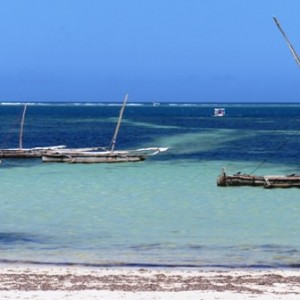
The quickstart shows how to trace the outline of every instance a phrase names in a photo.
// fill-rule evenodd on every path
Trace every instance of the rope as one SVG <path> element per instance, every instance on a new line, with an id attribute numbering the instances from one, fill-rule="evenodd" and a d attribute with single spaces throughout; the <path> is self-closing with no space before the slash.
<path id="1" fill-rule="evenodd" d="M 253 171 L 248 174 L 251 175 L 256 171 L 262 167 L 265 163 L 269 161 L 269 158 L 267 158 L 261 162 Z M 288 138 L 288 139 L 277 148 L 274 150 L 276 151 L 280 150 L 290 141 L 291 137 Z"/>

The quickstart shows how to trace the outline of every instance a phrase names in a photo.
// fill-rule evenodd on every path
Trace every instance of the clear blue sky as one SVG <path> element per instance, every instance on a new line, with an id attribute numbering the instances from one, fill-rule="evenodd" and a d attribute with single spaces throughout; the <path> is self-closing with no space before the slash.
<path id="1" fill-rule="evenodd" d="M 130 101 L 231 102 L 263 101 L 300 102 L 300 71 L 272 18 L 277 17 L 293 45 L 300 56 L 300 0 L 99 0 L 0 0 L 0 101 L 121 101 L 128 92 Z"/>

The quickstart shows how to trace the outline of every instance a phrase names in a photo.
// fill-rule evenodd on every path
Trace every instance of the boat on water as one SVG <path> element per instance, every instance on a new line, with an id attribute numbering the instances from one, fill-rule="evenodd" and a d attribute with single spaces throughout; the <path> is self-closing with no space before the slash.
<path id="1" fill-rule="evenodd" d="M 222 172 L 217 179 L 217 185 L 222 187 L 233 186 L 261 186 L 265 188 L 288 188 L 295 187 L 300 188 L 300 174 L 276 175 L 270 175 L 260 176 L 249 174 L 243 174 L 239 172 L 235 174 L 231 175 L 226 174 L 225 170 L 226 169 L 222 168 Z M 273 16 L 274 22 L 275 20 L 276 25 L 286 41 L 291 52 L 298 66 L 300 66 L 300 60 L 295 50 L 289 40 L 287 36 L 281 27 L 279 21 Z"/>
<path id="2" fill-rule="evenodd" d="M 217 117 L 221 117 L 225 116 L 225 108 L 215 108 L 214 111 L 214 116 Z"/>
<path id="3" fill-rule="evenodd" d="M 283 175 L 272 175 L 260 176 L 248 174 L 243 174 L 239 172 L 235 174 L 231 175 L 227 175 L 223 167 L 221 174 L 217 179 L 217 185 L 222 187 L 235 186 L 260 186 L 266 188 L 286 188 L 295 187 L 300 188 L 300 175 L 295 174 Z"/>
<path id="4" fill-rule="evenodd" d="M 27 148 L 23 148 L 23 137 L 24 125 L 25 117 L 27 106 L 27 104 L 24 104 L 24 105 L 21 122 L 20 126 L 19 139 L 19 148 L 12 148 L 0 149 L 0 158 L 40 158 L 46 151 L 62 149 L 66 147 L 65 145 L 52 146 L 40 147 Z"/>
<path id="5" fill-rule="evenodd" d="M 90 150 L 82 150 L 82 148 L 76 149 L 70 149 L 66 148 L 62 149 L 57 149 L 46 151 L 42 156 L 42 162 L 55 162 L 78 163 L 109 163 L 132 162 L 137 162 L 145 160 L 147 157 L 155 155 L 165 151 L 169 148 L 154 147 L 131 150 L 120 150 L 116 151 L 115 148 L 117 137 L 121 123 L 126 104 L 127 103 L 128 95 L 126 95 L 121 108 L 119 116 L 114 135 L 111 142 L 111 146 L 109 148 L 105 148 Z"/>
<path id="6" fill-rule="evenodd" d="M 38 147 L 30 148 L 16 148 L 0 149 L 0 157 L 3 158 L 41 158 L 43 154 L 44 154 L 48 151 L 53 150 L 57 150 L 65 148 L 67 146 L 62 145 L 60 146 Z"/>
<path id="7" fill-rule="evenodd" d="M 107 163 L 130 162 L 137 162 L 145 160 L 148 156 L 152 156 L 165 151 L 169 148 L 160 148 L 152 147 L 150 148 L 146 148 L 133 150 L 115 151 L 106 150 L 98 151 L 83 151 L 74 149 L 72 150 L 68 149 L 46 151 L 42 157 L 42 162 L 56 162 L 79 163 Z"/>

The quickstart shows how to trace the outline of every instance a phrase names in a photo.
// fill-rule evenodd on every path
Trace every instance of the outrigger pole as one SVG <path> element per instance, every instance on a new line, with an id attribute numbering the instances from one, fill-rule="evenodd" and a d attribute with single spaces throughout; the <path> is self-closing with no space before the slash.
<path id="1" fill-rule="evenodd" d="M 295 50 L 289 40 L 287 36 L 281 27 L 279 22 L 276 17 L 273 17 L 274 20 L 279 30 L 282 34 L 285 40 L 286 41 L 291 52 L 299 67 L 300 67 L 300 60 Z"/>

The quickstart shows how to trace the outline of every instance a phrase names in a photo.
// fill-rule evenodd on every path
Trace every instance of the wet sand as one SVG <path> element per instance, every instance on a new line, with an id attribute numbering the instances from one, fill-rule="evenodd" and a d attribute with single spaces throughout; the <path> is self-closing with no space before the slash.
<path id="1" fill-rule="evenodd" d="M 190 269 L 149 269 L 127 268 L 94 268 L 71 266 L 46 266 L 3 264 L 0 268 L 0 299 L 77 299 L 109 299 L 113 300 L 126 299 L 142 299 L 149 300 L 170 299 L 174 300 L 185 299 L 197 300 L 204 299 L 300 299 L 300 270 L 256 270 L 234 269 L 216 270 Z"/>

